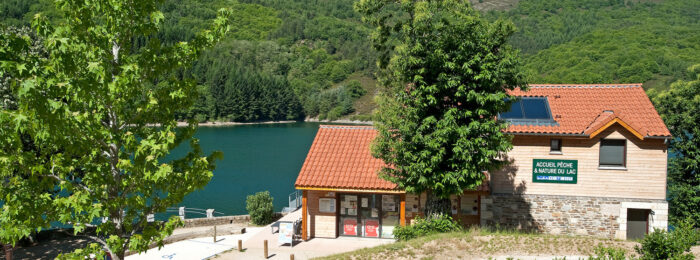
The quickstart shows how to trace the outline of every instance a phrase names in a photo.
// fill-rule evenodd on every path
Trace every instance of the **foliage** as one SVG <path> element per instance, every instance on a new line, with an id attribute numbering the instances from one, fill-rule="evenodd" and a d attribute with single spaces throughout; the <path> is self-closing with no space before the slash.
<path id="1" fill-rule="evenodd" d="M 669 152 L 672 156 L 669 163 L 668 182 L 670 221 L 675 224 L 689 217 L 700 227 L 700 95 L 700 64 L 688 68 L 689 74 L 694 75 L 694 79 L 689 81 L 681 80 L 673 83 L 667 91 L 658 92 L 654 91 L 649 92 L 657 110 L 673 135 L 669 145 Z"/>
<path id="2" fill-rule="evenodd" d="M 594 250 L 595 256 L 589 256 L 587 260 L 624 260 L 628 259 L 627 253 L 624 249 L 613 247 L 608 247 L 604 246 L 601 242 Z"/>
<path id="3" fill-rule="evenodd" d="M 3 208 L 0 218 L 0 239 L 6 243 L 15 243 L 35 230 L 48 227 L 54 221 L 73 226 L 76 233 L 84 232 L 87 226 L 96 226 L 96 234 L 84 233 L 99 243 L 66 255 L 61 258 L 83 258 L 88 254 L 109 251 L 114 259 L 123 259 L 125 251 L 142 252 L 154 243 L 162 245 L 164 239 L 181 223 L 177 217 L 162 223 L 148 223 L 146 216 L 181 202 L 185 195 L 206 185 L 211 178 L 215 160 L 220 154 L 203 155 L 196 139 L 191 138 L 197 126 L 192 122 L 185 128 L 176 128 L 175 113 L 192 105 L 196 89 L 195 80 L 178 73 L 192 64 L 205 49 L 213 45 L 227 32 L 229 10 L 220 10 L 210 29 L 198 34 L 191 41 L 164 45 L 155 35 L 161 27 L 164 18 L 158 7 L 159 1 L 86 1 L 58 0 L 55 7 L 67 18 L 55 26 L 39 14 L 32 23 L 41 41 L 45 56 L 33 53 L 31 37 L 14 34 L 0 34 L 0 74 L 9 76 L 13 94 L 17 97 L 17 110 L 0 110 L 0 192 Z M 185 157 L 170 160 L 165 159 L 171 150 L 189 139 L 191 150 Z"/>
<path id="4" fill-rule="evenodd" d="M 247 121 L 301 119 L 305 116 L 314 117 L 337 118 L 354 111 L 351 99 L 349 108 L 340 105 L 324 106 L 326 110 L 318 110 L 318 104 L 322 91 L 339 86 L 352 73 L 371 74 L 373 54 L 367 40 L 368 28 L 359 21 L 359 15 L 352 10 L 352 0 L 326 1 L 322 5 L 315 1 L 242 1 L 238 2 L 225 0 L 165 0 L 160 9 L 165 15 L 161 28 L 156 35 L 163 43 L 168 44 L 191 40 L 197 32 L 206 28 L 209 20 L 215 17 L 217 9 L 223 7 L 232 8 L 231 29 L 216 49 L 206 53 L 197 63 L 196 68 L 190 71 L 200 84 L 198 102 L 193 109 L 178 112 L 179 121 L 194 118 L 205 121 L 216 120 L 238 120 Z M 0 23 L 15 24 L 28 24 L 29 18 L 38 11 L 46 12 L 51 10 L 43 0 L 26 0 L 16 6 L 5 5 L 0 2 L 0 7 L 13 11 L 5 17 L 0 17 Z M 244 107 L 249 104 L 227 104 L 228 110 L 222 114 L 214 104 L 224 102 L 230 95 L 216 95 L 212 92 L 222 88 L 251 97 L 261 93 L 265 96 L 256 97 L 249 105 L 265 107 L 276 102 L 274 111 L 261 111 L 257 109 L 241 110 L 233 107 Z M 237 74 L 250 75 L 250 79 L 258 78 L 271 79 L 242 87 L 225 79 L 217 82 L 207 81 L 213 72 L 219 75 Z M 145 39 L 136 39 L 140 45 L 146 44 Z M 289 96 L 289 89 L 293 89 L 293 96 Z M 280 101 L 275 96 L 284 96 Z M 312 100 L 307 100 L 312 96 L 317 96 Z"/>
<path id="5" fill-rule="evenodd" d="M 29 55 L 37 57 L 41 57 L 45 58 L 46 54 L 42 47 L 42 41 L 27 27 L 9 27 L 7 28 L 0 28 L 0 34 L 1 34 L 8 38 L 15 36 L 23 37 L 30 42 L 28 49 Z M 12 81 L 10 75 L 7 74 L 0 70 L 0 109 L 17 110 L 17 97 L 13 92 L 11 86 Z"/>
<path id="6" fill-rule="evenodd" d="M 361 0 L 356 6 L 366 21 L 377 28 L 373 39 L 380 56 L 380 81 L 385 88 L 381 96 L 375 123 L 379 133 L 372 147 L 374 156 L 394 167 L 382 169 L 381 176 L 397 184 L 399 188 L 410 193 L 421 193 L 425 191 L 436 196 L 437 212 L 448 212 L 450 203 L 445 203 L 450 194 L 460 194 L 467 189 L 473 189 L 482 183 L 483 171 L 498 167 L 503 163 L 496 159 L 512 147 L 509 137 L 502 131 L 507 125 L 503 122 L 494 120 L 499 112 L 506 110 L 509 104 L 506 90 L 525 85 L 516 52 L 505 43 L 514 30 L 513 24 L 500 20 L 490 23 L 483 19 L 464 1 L 417 1 Z"/>
<path id="7" fill-rule="evenodd" d="M 0 2 L 0 24 L 4 24 L 5 26 L 24 27 L 29 26 L 32 18 L 33 18 L 35 13 L 41 12 L 42 15 L 53 21 L 59 20 L 61 16 L 57 8 L 54 7 L 53 0 L 4 0 Z"/>
<path id="8" fill-rule="evenodd" d="M 218 8 L 227 7 L 232 9 L 231 30 L 224 38 L 220 47 L 198 63 L 216 64 L 226 68 L 217 68 L 207 65 L 192 72 L 202 86 L 198 112 L 179 111 L 180 120 L 197 117 L 202 120 L 230 120 L 231 116 L 217 114 L 212 105 L 215 100 L 204 101 L 211 96 L 212 84 L 205 82 L 207 70 L 244 71 L 253 75 L 286 79 L 302 106 L 292 113 L 308 117 L 334 118 L 338 114 L 342 117 L 353 111 L 366 115 L 370 109 L 361 108 L 376 105 L 371 99 L 360 105 L 356 103 L 349 110 L 338 106 L 325 106 L 327 110 L 316 112 L 322 92 L 340 86 L 351 73 L 375 75 L 377 54 L 367 39 L 372 32 L 371 28 L 361 22 L 361 15 L 353 10 L 353 0 L 239 0 L 165 0 L 160 10 L 166 15 L 156 36 L 164 43 L 169 44 L 191 40 L 197 32 L 207 28 L 208 21 L 214 18 Z M 530 81 L 544 83 L 583 83 L 644 82 L 646 88 L 665 88 L 674 81 L 691 77 L 683 69 L 700 61 L 700 16 L 700 2 L 693 0 L 643 1 L 607 0 L 520 0 L 514 9 L 503 11 L 490 11 L 484 15 L 490 20 L 511 19 L 518 29 L 509 38 L 509 42 L 524 53 L 524 70 L 531 76 Z M 49 0 L 0 0 L 0 25 L 28 26 L 35 13 L 40 12 L 54 22 L 63 18 Z M 247 111 L 238 111 L 233 114 L 245 114 L 242 118 L 270 118 L 266 115 L 254 115 Z M 227 56 L 229 49 L 249 50 L 249 53 L 231 57 Z M 277 87 L 257 84 L 258 88 L 273 89 Z M 266 98 L 258 101 L 267 103 Z M 145 39 L 138 39 L 144 45 Z"/>
<path id="9" fill-rule="evenodd" d="M 350 80 L 346 85 L 347 92 L 350 97 L 354 98 L 358 98 L 366 94 L 367 92 L 363 87 L 359 81 L 355 80 Z"/>
<path id="10" fill-rule="evenodd" d="M 246 200 L 246 208 L 250 216 L 251 222 L 256 225 L 266 225 L 270 223 L 274 220 L 274 214 L 273 199 L 268 190 L 267 191 L 259 192 L 253 195 L 249 195 Z"/>
<path id="11" fill-rule="evenodd" d="M 215 18 L 217 10 L 221 8 L 227 8 L 232 10 L 231 19 L 231 29 L 224 40 L 262 40 L 266 38 L 270 32 L 275 31 L 280 25 L 281 21 L 277 16 L 276 10 L 259 5 L 253 4 L 245 4 L 224 0 L 166 0 L 161 8 L 166 17 L 164 21 L 163 30 L 159 31 L 158 37 L 163 41 L 167 43 L 172 43 L 189 40 L 193 38 L 197 32 L 207 28 L 208 21 Z"/>
<path id="12" fill-rule="evenodd" d="M 635 246 L 636 252 L 640 255 L 642 260 L 648 259 L 652 260 L 671 259 L 694 259 L 693 255 L 690 251 L 691 247 L 697 244 L 700 239 L 700 234 L 693 226 L 693 222 L 689 219 L 679 223 L 679 226 L 674 230 L 670 232 L 663 230 L 657 229 L 653 232 L 647 235 L 640 243 L 641 246 Z"/>
<path id="13" fill-rule="evenodd" d="M 427 218 L 416 217 L 412 221 L 411 225 L 395 227 L 393 231 L 394 238 L 400 241 L 404 241 L 436 233 L 444 233 L 463 230 L 461 226 L 457 221 L 453 220 L 450 216 L 445 214 L 446 215 L 434 215 Z"/>
<path id="14" fill-rule="evenodd" d="M 232 121 L 241 122 L 275 120 L 295 120 L 303 117 L 300 102 L 284 78 L 244 70 L 237 66 L 214 66 L 207 73 L 206 84 L 202 90 L 200 98 L 193 108 L 186 114 L 179 115 L 184 120 L 198 116 L 204 120 L 211 119 L 223 121 Z"/>
<path id="15" fill-rule="evenodd" d="M 189 118 L 198 114 L 206 114 L 209 120 L 256 121 L 265 120 L 297 120 L 305 116 L 329 118 L 338 118 L 353 111 L 353 101 L 363 95 L 362 86 L 357 86 L 358 82 L 342 83 L 356 68 L 349 60 L 339 60 L 322 49 L 312 49 L 305 46 L 286 47 L 270 41 L 255 42 L 247 41 L 234 41 L 221 44 L 201 58 L 194 67 L 192 73 L 198 77 L 200 84 L 208 87 L 203 93 L 207 98 L 200 98 L 200 103 L 196 104 L 197 112 L 187 112 L 181 117 Z M 230 102 L 237 97 L 244 98 L 236 103 Z M 347 90 L 346 85 L 353 88 Z"/>
<path id="16" fill-rule="evenodd" d="M 519 30 L 511 37 L 510 42 L 525 53 L 526 69 L 531 72 L 533 82 L 548 83 L 583 83 L 644 82 L 651 87 L 663 87 L 673 80 L 685 77 L 682 69 L 693 63 L 700 62 L 700 16 L 700 2 L 691 0 L 647 1 L 603 0 L 564 0 L 558 1 L 536 0 L 523 0 L 512 10 L 488 13 L 491 20 L 498 17 L 511 19 Z"/>

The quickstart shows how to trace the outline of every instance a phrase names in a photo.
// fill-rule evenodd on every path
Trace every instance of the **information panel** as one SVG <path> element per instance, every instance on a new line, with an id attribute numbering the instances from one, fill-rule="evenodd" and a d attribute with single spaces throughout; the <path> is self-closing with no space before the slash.
<path id="1" fill-rule="evenodd" d="M 540 183 L 550 183 L 573 184 L 577 184 L 577 160 L 563 160 L 541 159 L 533 159 L 533 182 Z"/>
<path id="2" fill-rule="evenodd" d="M 289 244 L 292 245 L 294 231 L 294 227 L 292 222 L 280 222 L 279 230 L 278 243 L 281 245 L 285 244 Z"/>

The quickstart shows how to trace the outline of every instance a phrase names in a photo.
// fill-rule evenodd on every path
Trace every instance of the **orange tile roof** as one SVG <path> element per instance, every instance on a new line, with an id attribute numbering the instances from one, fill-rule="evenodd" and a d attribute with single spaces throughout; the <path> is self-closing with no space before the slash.
<path id="1" fill-rule="evenodd" d="M 526 92 L 517 89 L 509 93 L 515 96 L 535 96 L 548 98 L 552 115 L 557 124 L 551 125 L 509 125 L 507 132 L 516 134 L 523 133 L 546 135 L 555 134 L 567 134 L 585 136 L 592 136 L 614 123 L 621 124 L 640 134 L 639 137 L 657 136 L 668 137 L 670 134 L 639 83 L 629 85 L 530 85 L 530 90 Z M 318 188 L 360 190 L 396 190 L 396 185 L 379 177 L 378 173 L 386 164 L 371 155 L 370 146 L 377 133 L 372 126 L 321 125 L 295 183 L 296 188 Z M 488 192 L 488 175 L 482 186 L 476 190 Z"/>
<path id="2" fill-rule="evenodd" d="M 380 190 L 395 190 L 397 185 L 378 177 L 378 172 L 385 164 L 371 155 L 370 146 L 377 133 L 373 127 L 368 126 L 321 125 L 312 144 L 295 184 L 296 187 L 315 187 L 345 189 Z"/>
<path id="3" fill-rule="evenodd" d="M 555 85 L 547 84 L 530 85 L 528 92 L 517 89 L 508 92 L 513 96 L 528 97 L 547 97 L 552 115 L 557 124 L 551 125 L 541 125 L 511 124 L 506 131 L 515 134 L 523 133 L 532 134 L 557 134 L 589 136 L 598 132 L 601 128 L 610 126 L 612 121 L 627 125 L 643 137 L 671 137 L 670 133 L 640 84 L 588 84 L 584 85 L 560 84 Z"/>

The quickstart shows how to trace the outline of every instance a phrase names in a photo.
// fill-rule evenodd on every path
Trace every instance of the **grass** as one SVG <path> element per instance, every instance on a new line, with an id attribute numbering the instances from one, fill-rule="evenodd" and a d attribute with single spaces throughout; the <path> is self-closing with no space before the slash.
<path id="1" fill-rule="evenodd" d="M 474 257 L 487 258 L 494 256 L 515 256 L 519 255 L 542 256 L 557 256 L 576 255 L 583 256 L 592 255 L 598 245 L 620 248 L 624 250 L 629 254 L 635 254 L 633 249 L 635 242 L 575 236 L 562 236 L 532 233 L 509 230 L 479 229 L 477 228 L 459 232 L 436 234 L 405 241 L 329 256 L 319 259 L 430 259 L 434 257 L 441 258 L 470 258 Z"/>
<path id="2" fill-rule="evenodd" d="M 376 103 L 374 102 L 374 98 L 378 91 L 378 87 L 377 83 L 373 78 L 368 76 L 361 73 L 352 73 L 345 82 L 353 80 L 356 80 L 360 82 L 365 90 L 367 91 L 366 94 L 361 97 L 354 102 L 353 106 L 355 110 L 350 116 L 351 117 L 354 115 L 370 115 L 376 107 Z"/>

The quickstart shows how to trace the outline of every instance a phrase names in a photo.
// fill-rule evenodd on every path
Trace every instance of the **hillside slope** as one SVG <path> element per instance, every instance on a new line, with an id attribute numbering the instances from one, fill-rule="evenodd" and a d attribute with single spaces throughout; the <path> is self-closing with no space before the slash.
<path id="1" fill-rule="evenodd" d="M 199 100 L 194 108 L 180 114 L 181 119 L 194 118 L 203 121 L 253 121 L 298 119 L 313 117 L 326 119 L 355 118 L 367 119 L 375 105 L 373 99 L 377 90 L 373 75 L 376 70 L 374 53 L 367 37 L 372 29 L 362 23 L 359 15 L 353 9 L 354 0 L 165 0 L 162 9 L 166 18 L 162 32 L 155 36 L 166 44 L 191 39 L 194 33 L 206 27 L 218 8 L 229 7 L 234 11 L 232 30 L 225 40 L 201 59 L 191 72 L 201 86 Z M 489 19 L 511 19 L 519 30 L 511 39 L 511 44 L 519 49 L 532 83 L 643 83 L 646 88 L 666 88 L 672 81 L 689 77 L 684 69 L 700 61 L 700 0 L 559 0 L 470 0 Z M 0 26 L 27 26 L 35 13 L 42 12 L 57 23 L 61 18 L 50 0 L 5 0 L 0 3 Z"/>

